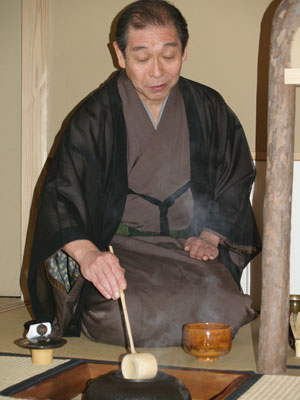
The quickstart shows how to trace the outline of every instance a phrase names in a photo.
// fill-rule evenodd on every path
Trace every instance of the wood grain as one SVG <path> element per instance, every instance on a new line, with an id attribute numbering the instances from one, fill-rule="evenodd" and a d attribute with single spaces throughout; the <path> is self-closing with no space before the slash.
<path id="1" fill-rule="evenodd" d="M 27 231 L 30 210 L 34 188 L 46 160 L 47 152 L 47 107 L 48 85 L 48 0 L 23 0 L 22 3 L 22 216 L 21 239 L 21 254 L 23 254 Z"/>
<path id="2" fill-rule="evenodd" d="M 264 205 L 264 233 L 262 263 L 262 294 L 261 321 L 259 339 L 258 372 L 268 374 L 283 374 L 286 369 L 288 334 L 289 288 L 289 272 L 291 217 L 291 209 L 293 174 L 295 106 L 295 86 L 284 84 L 284 70 L 291 67 L 291 45 L 293 37 L 300 23 L 300 0 L 283 0 L 279 5 L 274 15 L 271 38 L 269 100 L 267 161 L 266 184 L 266 191 Z"/>

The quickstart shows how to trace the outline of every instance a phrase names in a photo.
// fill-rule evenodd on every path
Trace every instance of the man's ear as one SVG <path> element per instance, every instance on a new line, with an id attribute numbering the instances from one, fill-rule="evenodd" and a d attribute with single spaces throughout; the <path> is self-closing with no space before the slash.
<path id="1" fill-rule="evenodd" d="M 187 42 L 183 53 L 182 60 L 183 62 L 186 61 L 187 57 L 187 53 L 188 41 Z"/>
<path id="2" fill-rule="evenodd" d="M 123 54 L 118 45 L 116 41 L 114 41 L 113 44 L 113 46 L 115 50 L 117 57 L 119 65 L 121 68 L 125 68 L 125 59 Z"/>

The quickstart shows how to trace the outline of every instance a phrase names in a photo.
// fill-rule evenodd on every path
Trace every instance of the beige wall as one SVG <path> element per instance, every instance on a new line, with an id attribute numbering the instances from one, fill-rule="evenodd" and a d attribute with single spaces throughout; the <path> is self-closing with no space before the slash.
<path id="1" fill-rule="evenodd" d="M 190 37 L 188 59 L 183 68 L 182 75 L 211 86 L 220 92 L 239 117 L 245 129 L 251 151 L 266 151 L 266 139 L 261 137 L 261 130 L 266 136 L 266 127 L 263 121 L 258 121 L 258 129 L 256 129 L 256 105 L 259 44 L 262 19 L 272 0 L 173 0 L 174 4 L 179 7 L 189 23 Z M 65 117 L 79 101 L 106 79 L 114 69 L 108 47 L 110 26 L 113 19 L 123 6 L 127 5 L 129 0 L 115 0 L 110 2 L 98 0 L 50 0 L 50 71 L 49 148 Z M 297 149 L 300 153 L 300 142 Z M 300 111 L 298 105 L 298 116 Z"/>
<path id="2" fill-rule="evenodd" d="M 19 275 L 21 262 L 20 247 L 20 220 L 21 186 L 21 172 L 20 168 L 21 162 L 21 0 L 0 0 L 0 83 L 0 162 L 1 199 L 0 216 L 0 252 L 1 256 L 0 267 L 1 278 L 0 283 L 0 296 L 11 296 L 20 295 L 19 282 Z"/>

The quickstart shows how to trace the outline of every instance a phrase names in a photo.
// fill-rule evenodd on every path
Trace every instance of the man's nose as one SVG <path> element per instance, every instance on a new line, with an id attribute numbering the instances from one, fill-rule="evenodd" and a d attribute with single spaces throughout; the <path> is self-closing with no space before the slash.
<path id="1" fill-rule="evenodd" d="M 163 67 L 159 59 L 153 59 L 152 65 L 151 66 L 150 75 L 157 78 L 163 75 Z"/>

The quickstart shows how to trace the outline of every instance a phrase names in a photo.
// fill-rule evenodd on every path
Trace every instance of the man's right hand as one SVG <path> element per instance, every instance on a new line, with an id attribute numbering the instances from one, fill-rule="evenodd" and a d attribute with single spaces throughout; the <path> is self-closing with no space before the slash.
<path id="1" fill-rule="evenodd" d="M 75 260 L 77 261 L 80 266 L 81 273 L 84 278 L 92 282 L 94 285 L 105 298 L 117 300 L 120 295 L 120 289 L 125 290 L 127 285 L 124 274 L 125 270 L 120 266 L 118 258 L 113 254 L 109 252 L 102 252 L 91 242 L 87 240 L 77 240 L 66 244 L 62 249 Z"/>

